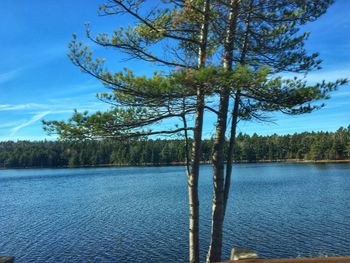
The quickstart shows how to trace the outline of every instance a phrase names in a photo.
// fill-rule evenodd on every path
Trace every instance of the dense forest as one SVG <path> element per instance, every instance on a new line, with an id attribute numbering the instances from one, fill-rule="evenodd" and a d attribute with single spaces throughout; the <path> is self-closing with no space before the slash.
<path id="1" fill-rule="evenodd" d="M 22 141 L 15 142 L 9 141 L 0 143 L 0 167 L 6 168 L 15 167 L 49 167 L 105 165 L 153 165 L 183 163 L 185 159 L 185 146 L 184 141 L 179 139 L 167 140 L 155 140 L 125 141 L 82 141 L 78 142 L 64 141 L 42 141 L 38 142 Z M 350 159 L 350 126 L 346 128 L 341 128 L 334 132 L 307 132 L 290 135 L 275 135 L 266 136 L 238 134 L 234 155 L 234 161 L 239 162 L 273 161 L 296 160 L 341 160 Z M 204 140 L 202 148 L 202 162 L 210 162 L 213 140 Z"/>

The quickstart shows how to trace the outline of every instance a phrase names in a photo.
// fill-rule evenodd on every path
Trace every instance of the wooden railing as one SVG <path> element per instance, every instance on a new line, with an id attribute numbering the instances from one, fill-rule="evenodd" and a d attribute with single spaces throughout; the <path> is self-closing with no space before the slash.
<path id="1" fill-rule="evenodd" d="M 235 260 L 225 261 L 225 263 L 350 263 L 350 257 L 324 257 L 322 258 L 305 258 L 285 259 L 247 259 Z"/>

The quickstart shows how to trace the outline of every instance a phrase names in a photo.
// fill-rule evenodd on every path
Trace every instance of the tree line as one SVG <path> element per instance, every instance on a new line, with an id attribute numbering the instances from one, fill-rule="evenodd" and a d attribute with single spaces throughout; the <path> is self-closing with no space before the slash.
<path id="1" fill-rule="evenodd" d="M 112 165 L 161 165 L 180 164 L 185 162 L 185 145 L 184 140 L 178 139 L 168 140 L 162 139 L 133 141 L 101 140 L 81 141 L 77 142 L 67 141 L 36 141 L 0 142 L 0 167 L 8 168 L 43 167 L 66 167 Z M 292 135 L 277 135 L 261 136 L 256 134 L 250 135 L 239 133 L 237 137 L 236 146 L 234 152 L 234 162 L 241 162 L 278 161 L 291 160 L 341 160 L 350 159 L 350 125 L 346 128 L 341 127 L 335 132 L 310 132 L 296 133 Z M 214 139 L 203 140 L 201 162 L 210 162 Z M 227 151 L 227 141 L 224 149 Z"/>

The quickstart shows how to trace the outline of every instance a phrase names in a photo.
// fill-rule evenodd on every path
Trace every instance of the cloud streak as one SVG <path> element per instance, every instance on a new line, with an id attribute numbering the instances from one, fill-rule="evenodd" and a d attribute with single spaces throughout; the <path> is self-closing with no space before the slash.
<path id="1" fill-rule="evenodd" d="M 0 104 L 0 111 L 10 111 L 15 110 L 36 109 L 42 109 L 46 108 L 46 105 L 42 104 L 32 103 L 27 103 L 25 104 Z"/>
<path id="2" fill-rule="evenodd" d="M 20 69 L 14 69 L 16 70 L 12 70 L 7 72 L 0 73 L 0 84 L 6 83 L 7 82 L 17 77 L 19 73 L 22 70 Z"/>
<path id="3" fill-rule="evenodd" d="M 42 112 L 35 115 L 29 120 L 11 129 L 11 136 L 15 135 L 18 131 L 40 120 L 52 112 L 50 111 L 44 111 L 46 112 Z"/>
<path id="4" fill-rule="evenodd" d="M 16 120 L 18 121 L 14 121 L 5 123 L 1 123 L 0 125 L 0 129 L 3 129 L 12 128 L 12 127 L 20 125 L 23 121 L 24 120 Z"/>
<path id="5" fill-rule="evenodd" d="M 338 79 L 350 78 L 350 70 L 348 65 L 347 69 L 343 69 L 327 70 L 321 70 L 317 72 L 313 72 L 309 74 L 306 78 L 309 82 L 314 83 L 319 82 L 324 80 L 327 81 L 335 81 Z"/>
<path id="6" fill-rule="evenodd" d="M 21 59 L 18 64 L 21 63 L 19 66 L 14 69 L 11 69 L 5 72 L 0 72 L 0 85 L 12 80 L 20 77 L 23 72 L 29 69 L 34 69 L 45 64 L 57 59 L 64 57 L 66 54 L 67 49 L 65 45 L 52 45 L 48 48 L 41 49 L 39 53 L 33 54 L 24 61 Z"/>
<path id="7" fill-rule="evenodd" d="M 62 99 L 53 99 L 49 100 L 49 103 L 43 104 L 36 103 L 14 104 L 0 104 L 0 111 L 22 111 L 26 112 L 31 111 L 51 111 L 57 113 L 61 113 L 72 112 L 74 108 L 81 110 L 89 110 L 94 111 L 102 108 L 104 109 L 106 108 L 106 104 L 99 101 L 89 102 L 80 103 L 78 99 L 72 98 L 64 98 Z"/>

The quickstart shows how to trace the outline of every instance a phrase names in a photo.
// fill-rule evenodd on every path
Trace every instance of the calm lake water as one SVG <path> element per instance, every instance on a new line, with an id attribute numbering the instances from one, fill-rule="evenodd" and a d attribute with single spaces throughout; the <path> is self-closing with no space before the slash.
<path id="1" fill-rule="evenodd" d="M 187 222 L 188 218 L 187 195 L 187 185 L 183 167 L 165 167 L 147 168 L 50 169 L 24 170 L 0 170 L 0 255 L 15 255 L 18 262 L 186 262 L 188 246 Z M 247 247 L 257 252 L 262 257 L 304 257 L 326 255 L 350 255 L 350 164 L 241 164 L 235 166 L 232 189 L 225 223 L 223 257 L 228 259 L 231 247 Z M 212 189 L 211 166 L 202 166 L 200 181 L 201 215 L 201 253 L 204 260 L 209 241 Z"/>

